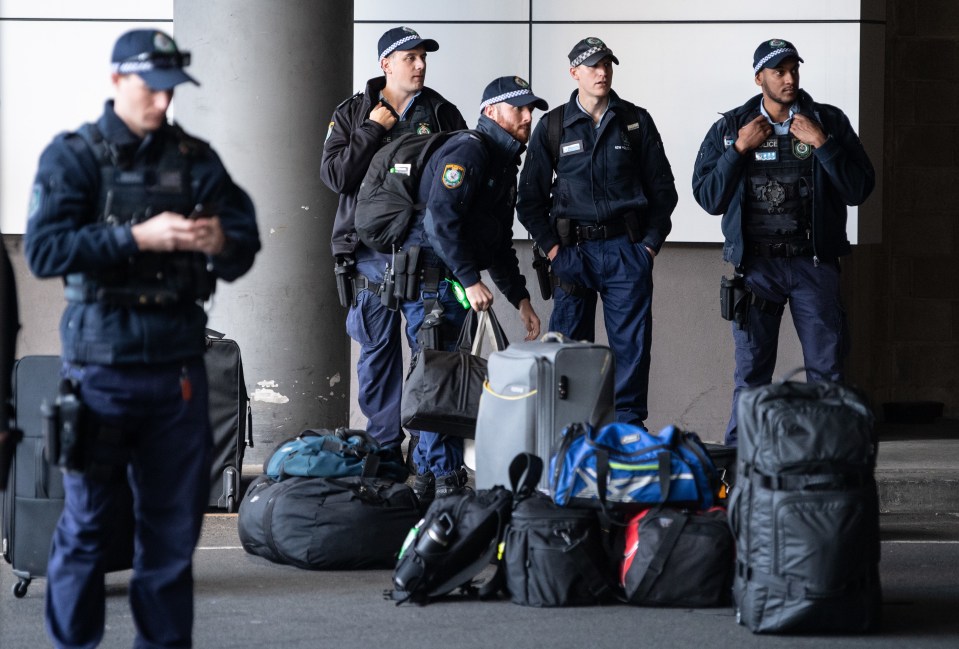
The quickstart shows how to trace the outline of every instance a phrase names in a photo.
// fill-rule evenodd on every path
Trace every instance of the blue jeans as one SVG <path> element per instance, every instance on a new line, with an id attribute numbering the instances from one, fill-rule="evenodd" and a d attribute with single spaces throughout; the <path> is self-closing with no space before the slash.
<path id="1" fill-rule="evenodd" d="M 109 480 L 97 481 L 75 473 L 64 474 L 65 506 L 53 537 L 47 577 L 46 628 L 56 647 L 95 647 L 103 637 L 105 615 L 103 559 L 107 542 L 124 513 L 117 511 L 124 480 L 132 490 L 135 525 L 135 544 L 129 600 L 138 633 L 134 647 L 191 647 L 193 619 L 193 589 L 192 560 L 210 490 L 212 436 L 209 422 L 206 372 L 202 357 L 182 363 L 144 366 L 64 365 L 64 376 L 80 381 L 80 396 L 92 423 L 122 430 L 129 444 L 130 461 Z M 180 381 L 188 381 L 191 389 L 185 390 Z"/>
<path id="2" fill-rule="evenodd" d="M 843 365 L 850 349 L 846 315 L 840 296 L 840 270 L 837 262 L 815 264 L 811 257 L 773 259 L 749 258 L 743 264 L 745 285 L 759 297 L 779 303 L 788 303 L 802 350 L 808 381 L 825 380 L 843 382 Z M 732 328 L 735 350 L 734 390 L 730 417 L 724 442 L 731 446 L 737 445 L 737 405 L 742 389 L 770 384 L 775 370 L 781 321 L 781 316 L 764 313 L 754 307 L 749 310 L 748 325 L 741 331 L 734 322 Z"/>
<path id="3" fill-rule="evenodd" d="M 625 235 L 614 239 L 582 242 L 578 245 L 561 247 L 552 263 L 552 271 L 563 280 L 585 287 L 588 291 L 585 297 L 574 297 L 557 287 L 554 293 L 554 304 L 548 330 L 559 332 L 574 340 L 595 341 L 595 313 L 598 294 L 603 300 L 605 326 L 609 344 L 615 359 L 615 400 L 617 421 L 642 425 L 648 415 L 647 401 L 652 327 L 651 307 L 653 287 L 652 272 L 654 259 L 641 243 L 634 244 Z"/>

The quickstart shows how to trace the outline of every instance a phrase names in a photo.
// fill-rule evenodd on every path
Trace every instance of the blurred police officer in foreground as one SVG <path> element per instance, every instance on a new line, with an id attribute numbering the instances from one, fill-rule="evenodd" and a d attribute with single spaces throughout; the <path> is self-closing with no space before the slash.
<path id="1" fill-rule="evenodd" d="M 551 262 L 554 305 L 548 329 L 578 340 L 594 340 L 597 294 L 602 297 L 607 337 L 615 356 L 615 395 L 617 420 L 642 425 L 648 415 L 647 399 L 652 323 L 653 260 L 671 229 L 671 214 L 678 201 L 673 176 L 658 132 L 649 112 L 620 98 L 612 89 L 613 65 L 620 62 L 602 40 L 590 37 L 579 41 L 569 53 L 570 76 L 578 83 L 568 102 L 542 118 L 533 134 L 519 184 L 518 217 Z"/>
<path id="2" fill-rule="evenodd" d="M 167 122 L 166 115 L 177 84 L 196 81 L 183 70 L 190 60 L 165 33 L 154 30 L 134 30 L 120 37 L 113 48 L 111 80 L 116 94 L 97 121 L 56 137 L 40 157 L 25 240 L 28 266 L 39 277 L 64 276 L 67 305 L 60 325 L 64 376 L 60 391 L 82 402 L 78 440 L 61 439 L 60 465 L 64 467 L 65 508 L 54 534 L 47 576 L 46 622 L 49 635 L 57 647 L 90 647 L 98 644 L 104 632 L 104 548 L 124 514 L 117 504 L 127 481 L 133 492 L 136 544 L 128 596 L 137 629 L 136 647 L 190 647 L 193 619 L 192 558 L 210 488 L 211 436 L 204 362 L 206 314 L 203 307 L 219 278 L 231 281 L 248 271 L 260 246 L 253 205 L 246 192 L 234 184 L 211 146 Z"/>
<path id="3" fill-rule="evenodd" d="M 368 420 L 367 431 L 383 446 L 394 449 L 398 455 L 404 436 L 400 421 L 402 385 L 405 368 L 402 356 L 402 319 L 399 313 L 384 306 L 379 295 L 390 256 L 373 250 L 359 240 L 354 227 L 356 197 L 371 160 L 378 149 L 395 138 L 408 133 L 425 134 L 466 128 L 466 123 L 457 108 L 425 84 L 427 53 L 438 51 L 437 41 L 422 38 L 409 27 L 397 27 L 387 31 L 379 40 L 376 54 L 384 76 L 369 80 L 364 91 L 351 97 L 338 106 L 331 119 L 322 157 L 321 178 L 328 187 L 340 195 L 332 236 L 332 251 L 335 258 L 338 287 L 343 305 L 349 308 L 346 324 L 347 332 L 361 346 L 357 367 L 359 407 Z M 407 336 L 410 346 L 415 345 L 407 326 Z"/>
<path id="4" fill-rule="evenodd" d="M 848 350 L 848 329 L 841 299 L 839 257 L 852 251 L 846 232 L 847 205 L 859 205 L 870 195 L 875 183 L 874 171 L 860 141 L 843 112 L 834 106 L 814 102 L 808 93 L 800 89 L 800 57 L 793 43 L 775 38 L 760 44 L 753 55 L 753 75 L 762 92 L 739 107 L 724 113 L 705 136 L 695 164 L 692 185 L 697 202 L 710 214 L 723 215 L 724 259 L 736 266 L 733 280 L 724 280 L 728 309 L 723 316 L 732 321 L 736 365 L 732 409 L 726 434 L 726 445 L 737 445 L 737 399 L 743 388 L 769 384 L 775 368 L 781 319 L 787 300 L 803 351 L 807 380 L 843 381 L 843 362 Z"/>
<path id="5" fill-rule="evenodd" d="M 529 138 L 533 108 L 548 109 L 546 101 L 534 95 L 528 83 L 518 76 L 496 78 L 485 88 L 480 105 L 481 114 L 475 130 L 454 135 L 432 154 L 420 177 L 417 203 L 426 206 L 417 216 L 402 246 L 406 251 L 419 246 L 419 258 L 438 270 L 434 287 L 430 285 L 427 274 L 421 283 L 418 299 L 401 303 L 413 336 L 418 339 L 425 316 L 440 314 L 441 321 L 429 323 L 439 329 L 436 348 L 453 349 L 467 312 L 457 300 L 450 279 L 462 284 L 470 307 L 480 312 L 492 307 L 494 296 L 479 274 L 487 269 L 492 280 L 519 313 L 527 341 L 538 337 L 541 323 L 532 306 L 511 240 L 516 196 L 516 178 L 521 155 Z M 413 488 L 421 502 L 450 494 L 466 485 L 467 474 L 463 464 L 463 439 L 422 431 L 414 455 L 418 473 Z"/>
<path id="6" fill-rule="evenodd" d="M 0 492 L 5 491 L 10 466 L 12 462 L 15 447 L 18 441 L 19 433 L 12 428 L 13 421 L 11 383 L 17 333 L 19 329 L 18 306 L 13 270 L 0 232 Z"/>

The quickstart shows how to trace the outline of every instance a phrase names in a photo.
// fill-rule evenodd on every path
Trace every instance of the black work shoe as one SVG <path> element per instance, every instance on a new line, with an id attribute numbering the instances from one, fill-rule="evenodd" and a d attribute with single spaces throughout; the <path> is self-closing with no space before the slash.
<path id="1" fill-rule="evenodd" d="M 464 466 L 459 469 L 449 474 L 436 478 L 435 495 L 438 498 L 462 492 L 467 489 L 468 477 L 467 468 Z"/>
<path id="2" fill-rule="evenodd" d="M 433 472 L 427 471 L 425 473 L 417 474 L 412 488 L 421 506 L 424 507 L 435 498 L 436 492 L 436 482 Z"/>

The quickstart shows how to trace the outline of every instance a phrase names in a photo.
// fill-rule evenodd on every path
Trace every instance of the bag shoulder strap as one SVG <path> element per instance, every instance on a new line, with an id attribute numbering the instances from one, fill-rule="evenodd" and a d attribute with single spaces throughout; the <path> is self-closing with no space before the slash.
<path id="1" fill-rule="evenodd" d="M 563 125 L 563 119 L 565 108 L 565 104 L 563 104 L 547 112 L 545 117 L 546 121 L 547 136 L 553 169 L 556 169 L 560 155 L 561 142 Z"/>
<path id="2" fill-rule="evenodd" d="M 664 536 L 641 580 L 636 593 L 639 601 L 644 601 L 648 596 L 657 580 L 661 574 L 669 557 L 677 544 L 681 534 L 689 519 L 689 515 L 679 512 L 672 517 L 672 522 L 668 527 Z M 659 515 L 658 511 L 653 515 Z"/>

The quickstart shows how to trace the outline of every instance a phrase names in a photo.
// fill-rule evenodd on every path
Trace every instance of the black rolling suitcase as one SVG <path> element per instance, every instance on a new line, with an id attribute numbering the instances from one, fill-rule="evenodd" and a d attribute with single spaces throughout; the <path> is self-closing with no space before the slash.
<path id="1" fill-rule="evenodd" d="M 12 589 L 16 597 L 24 597 L 32 578 L 45 577 L 52 536 L 64 504 L 64 492 L 61 470 L 46 462 L 41 411 L 41 403 L 45 400 L 52 403 L 57 393 L 61 362 L 58 356 L 26 356 L 15 363 L 12 385 L 16 428 L 22 431 L 23 437 L 15 452 L 7 490 L 3 494 L 3 525 L 2 546 L 3 556 L 19 579 Z M 133 537 L 132 493 L 125 487 L 128 504 L 120 504 L 129 515 L 123 519 L 123 527 L 114 535 L 115 547 L 108 551 L 108 571 L 128 569 L 132 565 Z"/>
<path id="2" fill-rule="evenodd" d="M 867 632 L 877 630 L 881 615 L 879 512 L 874 472 L 878 442 L 872 411 L 859 391 L 833 382 L 802 383 L 786 381 L 742 392 L 738 405 L 739 439 L 736 482 L 732 492 L 729 517 L 736 540 L 737 566 L 734 587 L 738 621 L 756 633 Z"/>
<path id="3" fill-rule="evenodd" d="M 225 509 L 229 512 L 236 512 L 241 496 L 239 492 L 242 467 L 246 446 L 253 447 L 251 407 L 245 381 L 239 345 L 233 340 L 225 338 L 222 333 L 207 329 L 207 349 L 205 358 L 209 387 L 209 410 L 214 443 L 212 457 L 210 506 Z"/>

